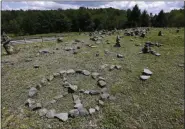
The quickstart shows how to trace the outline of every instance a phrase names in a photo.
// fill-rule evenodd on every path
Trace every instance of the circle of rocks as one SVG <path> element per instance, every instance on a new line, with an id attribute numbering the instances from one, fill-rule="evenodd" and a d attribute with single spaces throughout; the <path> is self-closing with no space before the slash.
<path id="1" fill-rule="evenodd" d="M 70 69 L 68 70 L 63 70 L 56 73 L 54 73 L 46 78 L 42 78 L 42 79 L 39 84 L 35 87 L 31 87 L 29 90 L 28 97 L 29 97 L 25 103 L 26 106 L 33 111 L 38 110 L 38 112 L 41 117 L 54 118 L 58 118 L 58 119 L 63 121 L 67 121 L 69 117 L 73 118 L 79 116 L 84 116 L 91 115 L 100 110 L 100 108 L 104 106 L 104 101 L 108 99 L 113 100 L 116 98 L 108 93 L 107 84 L 105 80 L 106 79 L 99 75 L 101 74 L 93 71 L 92 73 L 87 70 L 82 70 L 78 69 L 76 70 Z M 45 86 L 50 82 L 54 80 L 54 78 L 58 78 L 56 77 L 61 77 L 63 82 L 63 87 L 68 89 L 68 93 L 59 95 L 54 97 L 53 100 L 44 105 L 43 105 L 39 102 L 35 102 L 37 101 L 33 98 L 37 95 L 41 88 Z M 100 90 L 82 90 L 84 89 L 78 90 L 78 85 L 73 85 L 68 82 L 66 76 L 71 74 L 81 74 L 86 76 L 90 76 L 94 79 L 97 80 L 97 85 L 102 89 Z M 49 110 L 46 108 L 45 108 L 47 105 L 55 103 L 60 99 L 66 96 L 69 93 L 73 94 L 72 95 L 73 100 L 74 104 L 74 108 L 69 111 L 70 112 L 65 112 L 57 113 L 55 109 L 51 109 Z M 79 96 L 72 93 L 76 93 L 78 91 L 80 93 L 92 95 L 99 95 L 99 99 L 97 100 L 97 104 L 94 108 L 90 108 L 88 109 L 85 107 L 83 105 L 82 101 L 81 101 Z"/>

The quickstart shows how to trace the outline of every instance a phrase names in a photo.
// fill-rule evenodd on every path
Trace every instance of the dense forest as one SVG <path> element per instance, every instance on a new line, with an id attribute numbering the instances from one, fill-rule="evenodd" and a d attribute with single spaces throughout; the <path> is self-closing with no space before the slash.
<path id="1" fill-rule="evenodd" d="M 120 29 L 134 27 L 146 27 L 150 26 L 155 27 L 184 27 L 185 23 L 184 18 L 184 9 L 174 10 L 170 12 L 166 13 L 162 10 L 156 15 L 150 14 L 145 10 L 142 12 L 136 4 L 132 9 L 124 10 L 120 10 L 112 8 L 96 9 L 92 9 L 81 7 L 78 9 L 70 9 L 64 10 L 60 9 L 56 10 L 25 10 L 27 11 L 19 10 L 7 10 L 1 11 L 2 20 L 1 24 L 2 29 L 7 33 L 12 33 L 18 35 L 38 34 L 47 33 L 69 32 L 74 31 L 91 31 L 104 29 L 111 30 L 115 28 Z"/>

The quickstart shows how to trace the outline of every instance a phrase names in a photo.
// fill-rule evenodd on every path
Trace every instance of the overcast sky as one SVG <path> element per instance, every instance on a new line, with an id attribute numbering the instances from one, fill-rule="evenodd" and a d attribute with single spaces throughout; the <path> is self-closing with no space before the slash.
<path id="1" fill-rule="evenodd" d="M 145 9 L 150 13 L 157 14 L 162 8 L 165 12 L 169 12 L 170 10 L 182 8 L 184 6 L 184 2 L 182 1 L 165 2 L 163 1 L 150 2 L 140 1 L 111 1 L 97 2 L 99 1 L 93 2 L 87 2 L 83 1 L 79 2 L 75 1 L 71 2 L 50 1 L 27 1 L 29 2 L 24 1 L 20 1 L 18 2 L 2 2 L 2 10 L 20 10 L 20 9 L 24 10 L 33 9 L 44 10 L 57 9 L 59 8 L 64 9 L 68 9 L 72 8 L 73 9 L 77 9 L 82 6 L 84 7 L 95 8 L 106 8 L 111 7 L 119 9 L 128 9 L 128 8 L 132 9 L 132 7 L 136 4 L 138 4 L 139 8 L 143 11 Z"/>

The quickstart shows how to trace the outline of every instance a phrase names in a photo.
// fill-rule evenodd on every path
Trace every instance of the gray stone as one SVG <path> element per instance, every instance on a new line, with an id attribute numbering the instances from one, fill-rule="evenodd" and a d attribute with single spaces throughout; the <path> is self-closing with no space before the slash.
<path id="1" fill-rule="evenodd" d="M 83 70 L 82 73 L 87 76 L 91 75 L 90 74 L 90 72 L 86 70 Z"/>
<path id="2" fill-rule="evenodd" d="M 76 72 L 72 69 L 69 69 L 69 71 L 68 69 L 66 73 L 69 74 L 74 74 Z"/>
<path id="3" fill-rule="evenodd" d="M 97 104 L 95 108 L 97 112 L 98 110 L 99 112 L 100 108 Z"/>
<path id="4" fill-rule="evenodd" d="M 77 91 L 78 87 L 77 85 L 70 85 L 69 87 L 73 92 Z"/>
<path id="5" fill-rule="evenodd" d="M 32 97 L 36 95 L 38 91 L 35 87 L 31 87 L 33 88 L 30 88 L 29 93 L 29 97 Z"/>
<path id="6" fill-rule="evenodd" d="M 150 78 L 150 76 L 146 75 L 141 75 L 140 78 L 142 80 L 146 80 Z"/>
<path id="7" fill-rule="evenodd" d="M 79 103 L 78 103 L 76 104 L 75 104 L 74 108 L 79 109 L 83 108 L 83 104 Z"/>
<path id="8" fill-rule="evenodd" d="M 55 109 L 53 109 L 49 110 L 46 114 L 46 117 L 49 118 L 55 118 L 53 117 L 57 114 L 56 113 Z"/>
<path id="9" fill-rule="evenodd" d="M 103 104 L 105 103 L 101 100 L 98 100 L 98 104 L 101 106 L 105 105 Z"/>
<path id="10" fill-rule="evenodd" d="M 160 56 L 162 54 L 158 53 L 155 53 L 156 56 Z"/>
<path id="11" fill-rule="evenodd" d="M 45 86 L 47 83 L 47 79 L 46 78 L 42 78 L 41 83 L 39 83 L 43 86 Z"/>
<path id="12" fill-rule="evenodd" d="M 108 93 L 104 93 L 100 95 L 100 97 L 103 101 L 104 100 L 108 99 L 110 95 Z"/>
<path id="13" fill-rule="evenodd" d="M 89 113 L 86 108 L 80 108 L 79 111 L 79 115 L 82 116 L 87 116 Z"/>
<path id="14" fill-rule="evenodd" d="M 100 94 L 100 91 L 96 90 L 90 90 L 90 93 L 88 94 L 92 95 L 96 95 Z"/>
<path id="15" fill-rule="evenodd" d="M 85 92 L 84 90 L 84 94 L 90 94 L 90 91 L 86 90 Z"/>
<path id="16" fill-rule="evenodd" d="M 109 69 L 111 72 L 115 67 L 115 65 L 111 65 Z"/>
<path id="17" fill-rule="evenodd" d="M 109 90 L 105 87 L 101 89 L 101 93 L 107 93 L 108 91 Z"/>
<path id="18" fill-rule="evenodd" d="M 63 84 L 64 87 L 69 87 L 71 84 L 69 82 L 65 81 Z"/>
<path id="19" fill-rule="evenodd" d="M 40 90 L 42 86 L 41 84 L 37 84 L 36 87 L 37 90 Z"/>
<path id="20" fill-rule="evenodd" d="M 53 74 L 52 76 L 51 74 L 47 79 L 48 81 L 52 81 L 54 78 Z"/>
<path id="21" fill-rule="evenodd" d="M 93 72 L 91 76 L 92 76 L 93 79 L 96 79 L 100 74 L 96 72 Z"/>
<path id="22" fill-rule="evenodd" d="M 144 74 L 148 75 L 152 75 L 153 74 L 149 69 L 145 68 L 143 72 Z"/>
<path id="23" fill-rule="evenodd" d="M 54 100 L 52 100 L 48 103 L 52 104 L 56 103 L 56 102 L 55 98 Z"/>
<path id="24" fill-rule="evenodd" d="M 119 54 L 117 54 L 118 59 L 119 58 L 123 58 L 123 55 Z"/>
<path id="25" fill-rule="evenodd" d="M 101 80 L 105 81 L 105 78 L 104 78 L 100 76 L 98 79 L 100 81 Z"/>
<path id="26" fill-rule="evenodd" d="M 57 73 L 53 73 L 53 75 L 55 78 L 60 76 L 60 73 L 56 72 Z"/>
<path id="27" fill-rule="evenodd" d="M 79 116 L 79 112 L 78 109 L 73 109 L 69 111 L 69 116 L 71 117 L 75 117 Z"/>
<path id="28" fill-rule="evenodd" d="M 81 101 L 78 95 L 74 95 L 73 93 L 73 100 L 75 104 L 81 103 Z"/>
<path id="29" fill-rule="evenodd" d="M 40 53 L 44 54 L 49 53 L 49 50 L 47 49 L 41 49 L 43 50 L 39 50 L 39 54 Z"/>
<path id="30" fill-rule="evenodd" d="M 41 109 L 39 111 L 39 116 L 42 116 L 40 117 L 47 115 L 45 114 L 49 111 L 45 108 Z"/>
<path id="31" fill-rule="evenodd" d="M 29 107 L 31 107 L 29 106 L 36 103 L 34 99 L 29 98 L 29 99 L 26 100 L 25 105 Z"/>
<path id="32" fill-rule="evenodd" d="M 66 121 L 68 120 L 68 113 L 58 113 L 57 115 L 56 113 L 54 117 L 58 118 L 59 120 Z"/>
<path id="33" fill-rule="evenodd" d="M 41 103 L 32 103 L 34 104 L 30 104 L 29 107 L 31 110 L 35 110 L 43 108 L 42 107 Z"/>
<path id="34" fill-rule="evenodd" d="M 57 95 L 59 96 L 55 96 L 54 99 L 56 100 L 60 99 L 64 97 L 63 95 Z"/>
<path id="35" fill-rule="evenodd" d="M 104 69 L 109 66 L 108 65 L 108 64 L 103 64 L 105 65 L 101 65 L 100 68 L 100 69 Z"/>
<path id="36" fill-rule="evenodd" d="M 116 65 L 115 68 L 119 70 L 121 69 L 121 66 L 120 65 Z"/>
<path id="37" fill-rule="evenodd" d="M 91 114 L 95 113 L 96 110 L 94 108 L 90 108 L 89 110 L 89 114 Z"/>
<path id="38" fill-rule="evenodd" d="M 62 75 L 66 74 L 67 71 L 63 70 L 61 70 L 60 73 L 60 75 Z"/>
<path id="39" fill-rule="evenodd" d="M 79 69 L 78 68 L 75 72 L 80 74 L 83 73 L 83 70 Z"/>
<path id="40" fill-rule="evenodd" d="M 105 87 L 106 86 L 106 82 L 102 80 L 100 80 L 99 79 L 98 84 L 100 87 Z"/>
<path id="41" fill-rule="evenodd" d="M 39 68 L 41 66 L 37 65 L 34 65 L 34 68 Z"/>
<path id="42" fill-rule="evenodd" d="M 70 47 L 67 47 L 63 50 L 70 51 L 74 49 Z"/>

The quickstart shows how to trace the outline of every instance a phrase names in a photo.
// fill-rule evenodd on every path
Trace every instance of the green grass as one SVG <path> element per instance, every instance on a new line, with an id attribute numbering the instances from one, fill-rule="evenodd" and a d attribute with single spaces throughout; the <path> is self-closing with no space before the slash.
<path id="1" fill-rule="evenodd" d="M 184 122 L 184 71 L 183 67 L 179 67 L 178 64 L 184 63 L 184 29 L 180 28 L 180 33 L 176 33 L 175 28 L 164 29 L 152 28 L 150 33 L 144 39 L 125 36 L 121 40 L 121 48 L 114 48 L 113 46 L 115 42 L 116 35 L 105 37 L 104 41 L 108 39 L 111 44 L 95 44 L 98 48 L 91 48 L 86 46 L 85 44 L 93 44 L 89 39 L 89 36 L 74 34 L 76 33 L 69 33 L 64 39 L 66 43 L 46 42 L 48 43 L 35 43 L 24 45 L 16 45 L 16 48 L 21 48 L 19 53 L 12 55 L 2 55 L 2 61 L 7 60 L 15 63 L 14 65 L 2 64 L 2 100 L 2 124 L 7 129 L 27 129 L 31 128 L 38 129 L 47 129 L 49 124 L 54 129 L 84 129 L 88 128 L 103 129 L 170 129 L 179 129 L 183 128 Z M 116 96 L 116 100 L 111 102 L 107 101 L 105 106 L 96 114 L 86 117 L 79 117 L 74 119 L 70 119 L 66 122 L 61 122 L 55 119 L 49 119 L 41 118 L 34 112 L 29 111 L 23 104 L 27 97 L 29 87 L 34 86 L 45 76 L 46 76 L 63 69 L 86 69 L 90 71 L 96 71 L 101 73 L 106 79 L 108 84 L 108 88 L 112 94 Z M 94 80 L 89 77 L 77 76 L 72 76 L 69 80 L 77 85 L 81 88 L 91 89 L 98 89 Z M 50 99 L 59 92 L 60 86 L 60 81 L 58 80 L 51 83 L 49 87 L 45 87 L 39 97 L 45 101 Z M 162 43 L 165 46 L 159 47 L 153 47 L 153 49 L 160 53 L 160 58 L 150 54 L 138 54 L 145 41 L 149 41 Z M 54 106 L 50 108 L 54 108 L 58 111 L 67 111 L 68 108 L 72 108 L 72 104 L 71 96 L 62 100 Z M 81 39 L 86 43 L 78 44 L 81 48 L 78 54 L 74 56 L 71 52 L 67 52 L 62 49 L 66 46 L 76 46 L 71 42 L 75 39 Z M 143 82 L 138 78 L 145 67 L 148 67 L 153 73 L 150 79 L 144 82 Z M 122 70 L 115 70 L 111 71 L 98 69 L 103 64 L 118 64 L 122 66 Z M 36 56 L 36 53 L 43 48 L 47 48 L 55 53 L 47 56 L 45 55 Z M 95 97 L 82 96 L 87 106 L 94 105 Z M 123 54 L 126 57 L 123 59 L 118 59 L 115 54 L 105 55 L 103 51 L 106 49 L 112 52 Z M 39 64 L 41 68 L 37 69 L 32 68 L 34 64 Z M 160 29 L 164 34 L 164 36 L 157 36 Z M 32 62 L 25 62 L 25 58 L 32 58 Z M 20 117 L 21 107 L 23 111 L 23 117 Z M 94 56 L 97 52 L 101 53 L 99 57 Z M 135 46 L 136 42 L 138 44 L 142 44 L 142 46 Z M 55 50 L 56 46 L 60 50 Z M 3 48 L 1 52 L 5 52 Z M 12 114 L 14 117 L 10 119 Z M 131 38 L 135 41 L 130 41 Z"/>

